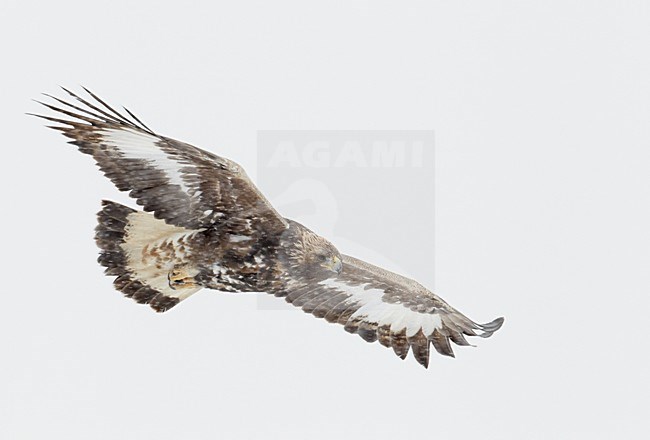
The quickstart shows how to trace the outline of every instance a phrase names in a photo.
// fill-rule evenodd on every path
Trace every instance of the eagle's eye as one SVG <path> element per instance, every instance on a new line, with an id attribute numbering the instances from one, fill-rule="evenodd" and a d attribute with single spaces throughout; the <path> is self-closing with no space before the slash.
<path id="1" fill-rule="evenodd" d="M 323 254 L 319 254 L 318 257 L 321 261 L 326 261 L 328 259 L 327 255 Z"/>

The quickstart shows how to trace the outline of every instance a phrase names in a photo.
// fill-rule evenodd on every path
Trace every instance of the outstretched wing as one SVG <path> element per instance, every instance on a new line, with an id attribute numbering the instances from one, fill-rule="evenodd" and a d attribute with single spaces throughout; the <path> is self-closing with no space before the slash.
<path id="1" fill-rule="evenodd" d="M 470 345 L 464 336 L 489 337 L 502 326 L 503 318 L 499 318 L 487 324 L 477 324 L 450 306 L 436 295 L 414 281 L 349 256 L 343 255 L 343 269 L 339 275 L 316 284 L 299 286 L 284 295 L 287 301 L 320 318 L 325 318 L 328 322 L 342 324 L 347 332 L 359 334 L 367 342 L 379 341 L 383 346 L 390 347 L 403 360 L 411 347 L 417 361 L 424 366 L 428 367 L 430 343 L 442 355 L 454 356 L 450 341 L 458 345 Z"/>
<path id="2" fill-rule="evenodd" d="M 119 113 L 85 88 L 93 99 L 87 100 L 65 89 L 63 89 L 79 102 L 75 105 L 47 94 L 62 106 L 40 103 L 64 116 L 59 118 L 41 115 L 34 115 L 62 125 L 52 127 L 72 139 L 70 143 L 77 145 L 80 151 L 93 156 L 101 170 L 120 190 L 127 191 L 143 208 L 169 224 L 190 229 L 208 228 L 217 225 L 219 229 L 242 235 L 271 234 L 281 232 L 288 224 L 275 210 L 254 185 L 240 166 L 231 161 L 187 144 L 154 133 L 125 108 L 132 120 Z"/>

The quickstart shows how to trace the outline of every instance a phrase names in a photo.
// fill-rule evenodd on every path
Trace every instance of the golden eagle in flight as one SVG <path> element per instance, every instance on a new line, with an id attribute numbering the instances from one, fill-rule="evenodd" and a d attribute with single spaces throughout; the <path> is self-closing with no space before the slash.
<path id="1" fill-rule="evenodd" d="M 235 162 L 179 141 L 156 134 L 125 108 L 127 116 L 119 113 L 90 91 L 87 100 L 65 89 L 74 99 L 73 103 L 48 95 L 59 104 L 40 103 L 58 113 L 58 117 L 35 115 L 57 124 L 50 127 L 63 133 L 81 152 L 92 156 L 103 173 L 122 191 L 127 191 L 144 210 L 140 211 L 106 200 L 98 217 L 95 239 L 101 250 L 98 260 L 107 275 L 115 276 L 115 288 L 139 303 L 149 304 L 156 312 L 165 312 L 203 288 L 232 292 L 268 292 L 319 318 L 343 325 L 346 331 L 357 334 L 369 342 L 378 341 L 404 359 L 411 348 L 416 361 L 428 367 L 430 344 L 442 355 L 453 356 L 450 341 L 458 345 L 469 345 L 465 336 L 489 337 L 502 326 L 503 317 L 483 325 L 475 323 L 417 282 L 339 252 L 330 242 L 297 222 L 282 217 Z"/>

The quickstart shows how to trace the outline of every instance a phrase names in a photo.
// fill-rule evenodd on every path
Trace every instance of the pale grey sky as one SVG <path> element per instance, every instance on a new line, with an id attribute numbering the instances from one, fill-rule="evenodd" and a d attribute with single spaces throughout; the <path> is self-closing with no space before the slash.
<path id="1" fill-rule="evenodd" d="M 300 2 L 38 2 L 9 0 L 0 3 L 0 37 L 4 67 L 0 116 L 3 122 L 2 218 L 4 275 L 0 313 L 0 439 L 353 439 L 574 439 L 649 438 L 650 350 L 645 334 L 650 300 L 650 129 L 650 4 L 643 1 Z M 102 197 L 135 205 L 59 135 L 23 113 L 40 110 L 31 100 L 43 92 L 58 94 L 57 85 L 75 88 L 84 84 L 115 105 L 125 105 L 156 131 L 205 148 L 237 161 L 256 178 L 258 130 L 435 130 L 435 291 L 478 322 L 505 315 L 505 326 L 489 340 L 475 340 L 477 347 L 458 347 L 456 360 L 434 355 L 426 371 L 410 357 L 402 363 L 392 352 L 306 314 L 260 310 L 255 295 L 222 295 L 204 290 L 163 316 L 120 296 L 97 263 L 93 232 Z M 416 239 L 403 243 L 414 252 L 398 265 L 413 268 L 423 252 Z M 391 253 L 380 238 L 357 241 L 390 260 Z M 357 186 L 352 172 L 347 178 L 350 192 Z M 314 202 L 327 203 L 327 192 L 320 192 Z M 372 221 L 372 206 L 358 222 Z M 414 206 L 410 215 L 431 217 Z"/>

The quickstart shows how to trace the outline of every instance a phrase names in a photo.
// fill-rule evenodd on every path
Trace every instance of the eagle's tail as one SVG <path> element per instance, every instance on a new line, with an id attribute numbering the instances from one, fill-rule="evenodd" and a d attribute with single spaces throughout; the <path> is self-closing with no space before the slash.
<path id="1" fill-rule="evenodd" d="M 139 303 L 149 304 L 156 312 L 164 312 L 200 289 L 193 281 L 197 271 L 184 259 L 186 240 L 194 231 L 170 225 L 148 213 L 135 210 L 114 202 L 102 201 L 103 209 L 97 214 L 99 223 L 96 229 L 95 239 L 101 250 L 98 262 L 106 268 L 105 274 L 117 276 L 114 282 L 115 288 Z"/>

